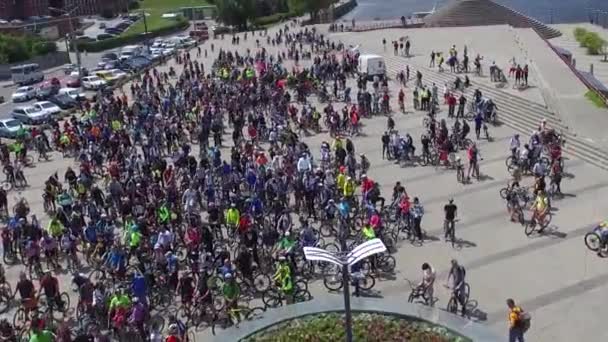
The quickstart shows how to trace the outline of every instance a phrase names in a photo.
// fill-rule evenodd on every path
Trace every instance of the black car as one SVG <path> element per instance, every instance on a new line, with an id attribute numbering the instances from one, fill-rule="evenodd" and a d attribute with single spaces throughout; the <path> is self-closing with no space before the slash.
<path id="1" fill-rule="evenodd" d="M 68 95 L 67 94 L 64 94 L 60 95 L 56 95 L 52 96 L 47 100 L 55 104 L 64 110 L 66 109 L 70 109 L 79 106 L 79 102 Z"/>
<path id="2" fill-rule="evenodd" d="M 110 39 L 115 37 L 117 35 L 112 34 L 104 33 L 103 34 L 99 34 L 97 37 L 97 40 L 101 41 L 102 40 Z"/>
<path id="3" fill-rule="evenodd" d="M 107 61 L 113 61 L 118 60 L 118 55 L 115 53 L 106 53 L 102 55 L 101 59 Z"/>
<path id="4" fill-rule="evenodd" d="M 57 87 L 50 86 L 48 87 L 43 87 L 39 88 L 36 92 L 35 97 L 38 101 L 44 101 L 46 100 L 50 97 L 58 93 L 59 88 Z"/>

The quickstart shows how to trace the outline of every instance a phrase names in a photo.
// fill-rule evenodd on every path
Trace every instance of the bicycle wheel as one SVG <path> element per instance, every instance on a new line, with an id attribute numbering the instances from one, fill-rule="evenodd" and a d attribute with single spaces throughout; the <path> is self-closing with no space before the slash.
<path id="1" fill-rule="evenodd" d="M 597 233 L 593 232 L 588 232 L 584 237 L 584 241 L 587 248 L 594 252 L 596 252 L 600 249 L 601 245 L 601 238 Z"/>
<path id="2" fill-rule="evenodd" d="M 509 193 L 509 189 L 507 188 L 502 188 L 499 192 L 500 196 L 502 199 L 506 199 Z"/>
<path id="3" fill-rule="evenodd" d="M 467 303 L 469 299 L 470 295 L 470 286 L 469 284 L 465 282 L 464 287 L 464 303 Z"/>
<path id="4" fill-rule="evenodd" d="M 378 265 L 381 270 L 386 273 L 393 273 L 396 266 L 396 261 L 394 257 L 389 255 L 388 255 L 381 258 Z"/>
<path id="5" fill-rule="evenodd" d="M 269 276 L 265 274 L 259 274 L 255 276 L 253 285 L 254 285 L 255 290 L 258 292 L 263 292 L 269 288 L 271 284 L 271 280 Z"/>
<path id="6" fill-rule="evenodd" d="M 463 183 L 464 181 L 464 173 L 462 169 L 460 167 L 457 171 L 457 182 L 459 183 Z"/>
<path id="7" fill-rule="evenodd" d="M 368 274 L 366 274 L 363 278 L 358 280 L 358 285 L 360 289 L 365 290 L 367 291 L 372 289 L 374 287 L 375 283 L 375 279 L 372 275 Z"/>
<path id="8" fill-rule="evenodd" d="M 196 337 L 194 331 L 192 329 L 188 329 L 188 330 L 186 338 L 186 342 L 194 342 L 196 341 Z"/>
<path id="9" fill-rule="evenodd" d="M 259 319 L 262 318 L 266 310 L 262 307 L 253 307 L 255 308 L 251 308 L 245 312 L 244 317 L 247 320 Z"/>
<path id="10" fill-rule="evenodd" d="M 458 304 L 456 298 L 453 296 L 452 296 L 449 301 L 446 308 L 447 311 L 454 314 L 456 313 L 458 308 Z"/>
<path id="11" fill-rule="evenodd" d="M 65 314 L 66 313 L 69 311 L 70 305 L 70 298 L 67 292 L 62 292 L 60 295 L 60 300 L 62 304 L 62 306 L 60 309 L 61 312 Z"/>
<path id="12" fill-rule="evenodd" d="M 0 186 L 3 190 L 8 192 L 9 191 L 13 188 L 13 184 L 12 183 L 5 180 L 6 181 L 2 181 L 2 184 L 1 182 Z"/>
<path id="13" fill-rule="evenodd" d="M 281 300 L 280 295 L 277 291 L 277 290 L 271 288 L 264 292 L 262 296 L 262 300 L 266 307 L 275 308 L 281 305 Z"/>
<path id="14" fill-rule="evenodd" d="M 536 227 L 536 223 L 533 221 L 529 222 L 528 221 L 525 225 L 525 233 L 528 237 L 529 236 L 534 233 Z"/>
<path id="15" fill-rule="evenodd" d="M 544 217 L 542 223 L 539 223 L 540 227 L 542 227 L 538 230 L 540 231 L 544 230 L 548 225 L 549 227 L 550 221 L 551 223 L 552 216 L 551 212 L 548 211 L 546 215 Z"/>
<path id="16" fill-rule="evenodd" d="M 19 308 L 15 313 L 13 317 L 13 327 L 23 327 L 26 323 L 28 318 L 24 309 L 25 308 Z"/>
<path id="17" fill-rule="evenodd" d="M 311 293 L 307 290 L 299 290 L 295 292 L 294 297 L 294 302 L 297 303 L 309 301 L 313 298 L 312 297 Z"/>
<path id="18" fill-rule="evenodd" d="M 343 285 L 342 276 L 341 272 L 338 272 L 338 273 L 330 275 L 326 275 L 323 280 L 324 286 L 330 291 L 337 291 L 341 289 Z"/>
<path id="19" fill-rule="evenodd" d="M 11 299 L 7 293 L 1 293 L 0 296 L 0 314 L 4 314 L 5 312 L 9 310 L 10 306 Z"/>

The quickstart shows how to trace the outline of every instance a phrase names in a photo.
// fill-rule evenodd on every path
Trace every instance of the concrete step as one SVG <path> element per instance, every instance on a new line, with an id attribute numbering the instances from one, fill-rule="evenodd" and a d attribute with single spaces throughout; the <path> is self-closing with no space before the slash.
<path id="1" fill-rule="evenodd" d="M 547 119 L 549 125 L 559 131 L 562 131 L 567 141 L 564 150 L 566 154 L 576 157 L 602 169 L 608 170 L 608 153 L 601 150 L 589 142 L 569 132 L 567 127 L 561 120 L 561 119 L 540 105 L 497 90 L 485 91 L 486 95 L 491 92 L 494 96 L 490 96 L 497 105 L 499 109 L 499 120 L 506 125 L 528 136 L 532 130 L 536 130 L 542 118 Z M 425 68 L 420 68 L 423 75 L 423 84 L 431 87 L 433 82 L 442 86 L 448 79 L 441 74 Z M 400 57 L 386 59 L 388 73 L 395 74 L 403 69 L 395 63 L 399 61 Z M 471 96 L 474 90 L 473 86 L 465 91 L 465 94 Z M 410 74 L 415 75 L 416 70 L 411 69 Z M 524 105 L 529 102 L 529 107 Z M 480 90 L 484 91 L 480 86 Z"/>

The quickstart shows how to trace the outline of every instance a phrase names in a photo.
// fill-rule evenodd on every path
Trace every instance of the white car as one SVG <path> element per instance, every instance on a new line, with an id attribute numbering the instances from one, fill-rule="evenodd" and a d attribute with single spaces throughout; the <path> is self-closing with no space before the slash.
<path id="1" fill-rule="evenodd" d="M 58 93 L 60 95 L 65 94 L 69 96 L 73 99 L 76 100 L 80 100 L 85 98 L 85 94 L 81 92 L 80 91 L 79 89 L 75 88 L 61 88 Z"/>
<path id="2" fill-rule="evenodd" d="M 82 78 L 82 85 L 84 89 L 90 89 L 95 90 L 101 88 L 102 88 L 107 85 L 106 81 L 97 76 L 87 76 Z"/>
<path id="3" fill-rule="evenodd" d="M 37 102 L 32 105 L 34 108 L 38 109 L 46 114 L 51 115 L 49 116 L 60 114 L 61 112 L 61 108 L 55 104 L 51 102 L 47 101 L 40 101 L 42 102 Z"/>
<path id="4" fill-rule="evenodd" d="M 18 107 L 14 109 L 11 114 L 13 118 L 25 123 L 30 124 L 40 124 L 45 122 L 50 116 L 50 115 L 32 106 L 28 106 L 24 107 Z"/>
<path id="5" fill-rule="evenodd" d="M 24 86 L 16 89 L 14 93 L 12 95 L 12 101 L 15 102 L 25 102 L 30 100 L 34 98 L 36 93 L 36 91 L 34 87 L 30 86 Z"/>
<path id="6" fill-rule="evenodd" d="M 20 121 L 16 119 L 0 119 L 0 137 L 9 138 L 15 138 L 20 128 L 28 129 L 28 126 L 24 124 Z"/>

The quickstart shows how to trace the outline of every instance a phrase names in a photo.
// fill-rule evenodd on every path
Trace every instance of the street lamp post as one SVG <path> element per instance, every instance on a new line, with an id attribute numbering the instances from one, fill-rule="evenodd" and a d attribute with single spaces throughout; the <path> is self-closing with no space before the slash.
<path id="1" fill-rule="evenodd" d="M 349 267 L 372 255 L 386 251 L 386 247 L 381 240 L 377 238 L 368 241 L 354 248 L 350 252 L 346 253 L 346 230 L 348 227 L 343 226 L 340 232 L 340 243 L 342 252 L 339 254 L 334 254 L 323 249 L 312 247 L 303 247 L 305 258 L 309 261 L 322 261 L 331 263 L 342 267 L 342 275 L 345 312 L 346 338 L 346 342 L 353 342 L 352 323 L 352 315 L 350 303 L 350 271 Z"/>
<path id="2" fill-rule="evenodd" d="M 75 30 L 73 24 L 72 17 L 72 13 L 78 9 L 79 9 L 81 5 L 79 5 L 68 11 L 59 8 L 49 7 L 50 10 L 64 13 L 68 18 L 70 29 L 70 44 L 68 45 L 74 46 L 75 51 L 76 55 L 76 60 L 78 71 L 79 78 L 82 78 L 83 74 L 82 75 L 81 57 L 80 52 L 78 46 L 75 42 L 75 38 L 74 34 Z M 68 48 L 68 57 L 69 55 L 69 47 Z"/>

